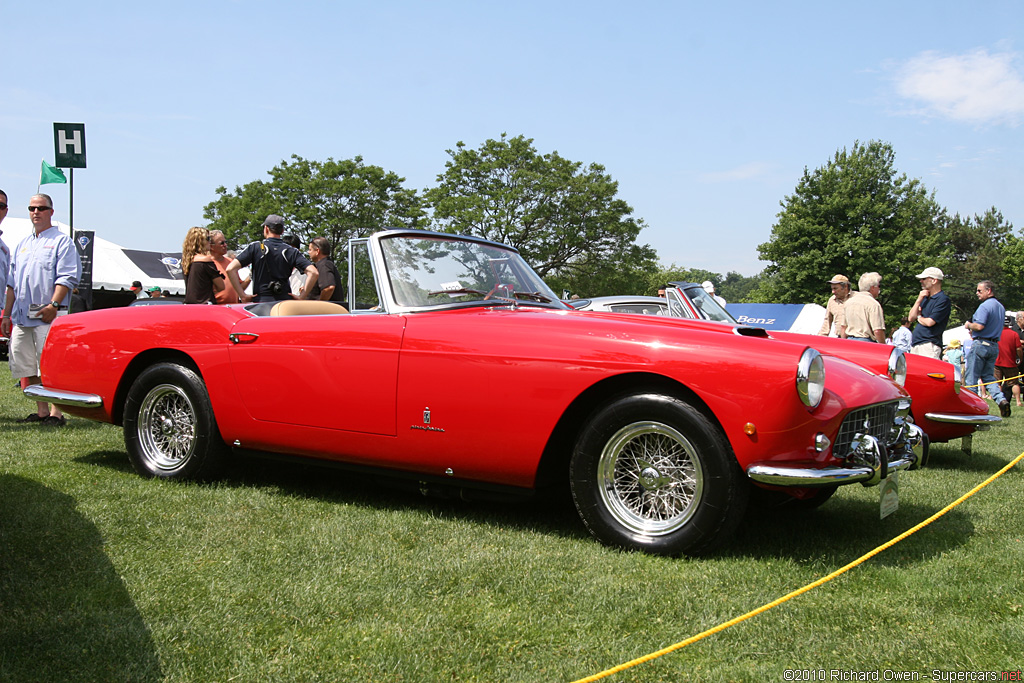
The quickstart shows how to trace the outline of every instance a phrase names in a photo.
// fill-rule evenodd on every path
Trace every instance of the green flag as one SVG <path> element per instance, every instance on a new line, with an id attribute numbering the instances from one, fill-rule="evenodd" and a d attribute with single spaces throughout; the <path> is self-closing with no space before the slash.
<path id="1" fill-rule="evenodd" d="M 66 183 L 67 180 L 62 170 L 49 164 L 44 159 L 42 163 L 40 179 L 40 185 L 45 184 Z"/>

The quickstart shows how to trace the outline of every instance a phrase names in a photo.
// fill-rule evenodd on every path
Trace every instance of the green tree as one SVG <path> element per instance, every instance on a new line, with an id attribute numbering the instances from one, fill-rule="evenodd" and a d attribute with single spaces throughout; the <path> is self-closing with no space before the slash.
<path id="1" fill-rule="evenodd" d="M 283 161 L 268 172 L 271 180 L 250 182 L 231 193 L 223 186 L 216 188 L 218 198 L 205 207 L 204 214 L 211 229 L 220 229 L 236 247 L 262 237 L 262 223 L 271 212 L 286 218 L 286 232 L 297 235 L 304 246 L 315 236 L 326 236 L 340 255 L 350 237 L 363 236 L 387 227 L 422 227 L 426 220 L 422 199 L 415 190 L 403 187 L 405 179 L 378 166 L 364 164 L 361 157 L 339 161 L 329 158 L 325 162 L 311 161 L 292 154 L 291 161 Z M 338 257 L 340 269 L 345 259 Z"/>
<path id="2" fill-rule="evenodd" d="M 914 276 L 927 266 L 947 264 L 950 252 L 943 234 L 943 211 L 919 180 L 897 173 L 892 147 L 885 142 L 873 141 L 837 152 L 829 163 L 811 172 L 806 168 L 793 194 L 785 198 L 770 240 L 758 247 L 761 259 L 769 263 L 761 283 L 750 299 L 786 303 L 826 302 L 830 290 L 825 282 L 837 273 L 846 274 L 854 284 L 862 273 L 876 271 L 884 277 L 881 301 L 890 327 L 908 310 L 920 288 Z"/>
<path id="3" fill-rule="evenodd" d="M 633 290 L 656 266 L 656 254 L 650 246 L 635 244 L 644 222 L 630 217 L 634 209 L 617 196 L 618 186 L 598 163 L 587 166 L 563 158 L 556 153 L 538 154 L 531 139 L 501 135 L 500 140 L 487 140 L 475 151 L 458 142 L 435 186 L 423 193 L 432 207 L 434 223 L 446 232 L 470 234 L 515 246 L 553 289 L 567 289 L 585 296 L 622 293 L 626 289 Z"/>
<path id="4" fill-rule="evenodd" d="M 950 297 L 955 309 L 952 319 L 968 320 L 978 306 L 978 300 L 975 293 L 976 283 L 983 280 L 991 280 L 996 286 L 997 297 L 1010 308 L 1010 302 L 1019 302 L 1021 298 L 1021 280 L 1015 274 L 1020 241 L 1013 234 L 1013 225 L 1006 222 L 1002 214 L 994 206 L 984 214 L 965 219 L 958 214 L 949 219 L 943 231 L 952 250 L 949 262 L 944 270 L 945 277 L 943 289 Z"/>

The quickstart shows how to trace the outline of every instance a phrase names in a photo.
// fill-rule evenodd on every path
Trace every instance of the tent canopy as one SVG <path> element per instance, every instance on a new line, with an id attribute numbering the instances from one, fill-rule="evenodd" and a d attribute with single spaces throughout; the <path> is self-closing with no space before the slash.
<path id="1" fill-rule="evenodd" d="M 180 264 L 181 253 L 157 252 L 125 249 L 100 237 L 96 237 L 93 249 L 93 290 L 128 291 L 133 281 L 139 280 L 145 288 L 156 286 L 172 294 L 184 294 L 184 282 Z M 2 239 L 13 253 L 19 242 L 33 232 L 31 220 L 22 218 L 6 218 L 0 227 L 3 232 Z M 55 224 L 64 232 L 69 234 L 69 225 L 59 222 Z"/>

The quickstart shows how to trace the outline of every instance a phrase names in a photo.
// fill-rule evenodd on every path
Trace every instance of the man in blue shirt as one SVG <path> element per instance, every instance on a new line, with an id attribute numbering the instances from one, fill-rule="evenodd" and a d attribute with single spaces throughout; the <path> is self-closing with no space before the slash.
<path id="1" fill-rule="evenodd" d="M 942 290 L 944 275 L 939 268 L 929 267 L 917 276 L 922 288 L 908 315 L 909 322 L 917 322 L 912 334 L 911 345 L 911 353 L 941 359 L 943 344 L 942 336 L 947 326 L 951 310 L 951 300 Z"/>
<path id="2" fill-rule="evenodd" d="M 27 378 L 29 384 L 40 384 L 39 361 L 50 326 L 61 308 L 66 308 L 72 291 L 78 284 L 81 272 L 81 265 L 77 250 L 70 237 L 52 225 L 53 206 L 51 197 L 38 193 L 29 200 L 29 215 L 35 231 L 20 242 L 13 251 L 6 293 L 6 301 L 0 331 L 10 338 L 10 364 L 12 375 L 17 379 Z M 37 402 L 37 412 L 19 421 L 63 426 L 66 420 L 57 405 L 50 407 L 44 402 Z"/>
<path id="3" fill-rule="evenodd" d="M 0 292 L 5 292 L 6 288 L 10 261 L 10 251 L 6 244 L 0 238 Z M 4 191 L 0 190 L 0 223 L 2 223 L 8 212 L 8 197 Z M 2 230 L 0 230 L 0 236 L 2 236 Z"/>
<path id="4" fill-rule="evenodd" d="M 1001 390 L 994 373 L 995 364 L 998 354 L 998 345 L 1004 324 L 1005 308 L 995 297 L 993 283 L 989 281 L 978 282 L 976 293 L 981 303 L 970 322 L 965 323 L 964 327 L 971 331 L 974 342 L 966 363 L 965 387 L 978 394 L 976 386 L 979 381 L 985 383 L 986 391 L 999 406 L 1002 417 L 1010 417 L 1011 413 L 1010 405 Z"/>

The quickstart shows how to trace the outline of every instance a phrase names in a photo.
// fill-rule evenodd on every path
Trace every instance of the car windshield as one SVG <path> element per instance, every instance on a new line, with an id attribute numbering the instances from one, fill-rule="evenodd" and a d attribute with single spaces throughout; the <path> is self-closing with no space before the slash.
<path id="1" fill-rule="evenodd" d="M 486 303 L 490 305 L 510 303 L 565 307 L 541 279 L 516 252 L 492 243 L 451 237 L 400 234 L 381 238 L 380 245 L 386 268 L 386 276 L 396 305 L 405 308 L 415 308 Z"/>
<path id="2" fill-rule="evenodd" d="M 700 286 L 688 287 L 685 291 L 688 297 L 704 318 L 717 322 L 722 322 L 730 324 L 738 324 L 731 314 L 730 314 L 709 294 Z"/>

